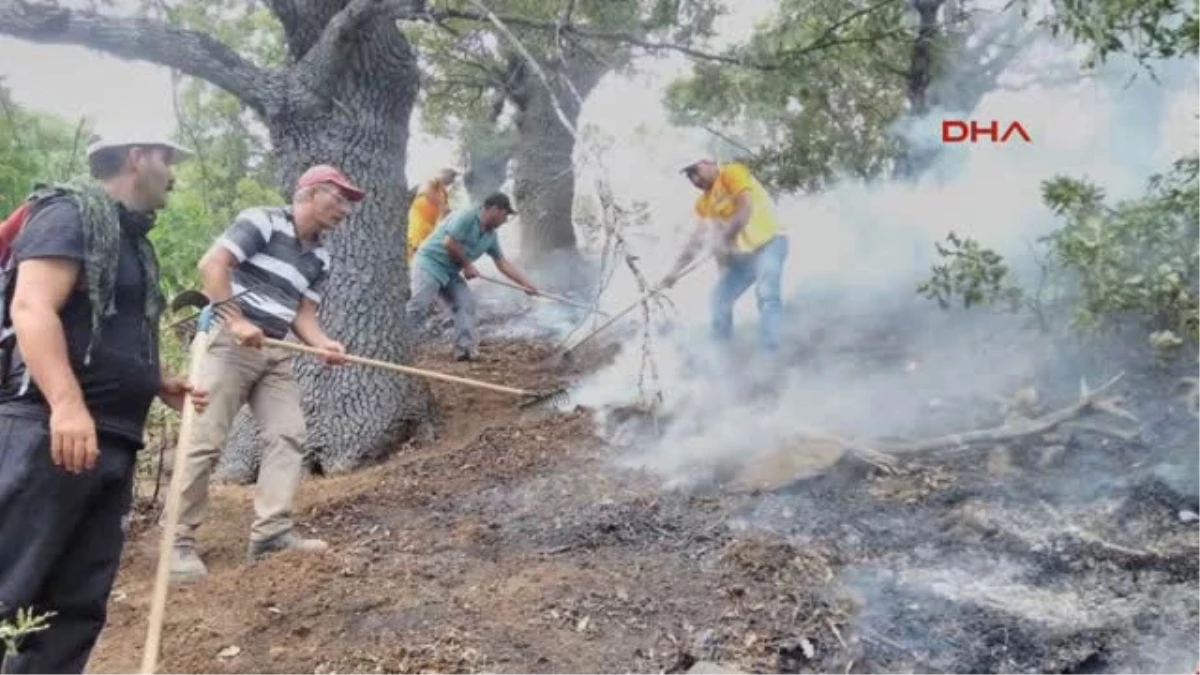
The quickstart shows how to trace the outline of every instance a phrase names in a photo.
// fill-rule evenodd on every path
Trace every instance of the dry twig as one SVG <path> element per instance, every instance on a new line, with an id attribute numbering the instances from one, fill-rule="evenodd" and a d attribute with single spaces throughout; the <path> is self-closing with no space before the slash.
<path id="1" fill-rule="evenodd" d="M 1069 406 L 1036 418 L 1012 418 L 999 427 L 968 431 L 912 441 L 885 443 L 846 439 L 823 431 L 808 429 L 796 430 L 795 439 L 832 442 L 850 452 L 857 458 L 889 474 L 896 474 L 897 456 L 954 448 L 966 448 L 978 445 L 991 445 L 1011 440 L 1044 434 L 1092 410 L 1135 421 L 1139 418 L 1118 406 L 1119 397 L 1101 398 L 1101 394 L 1112 387 L 1124 376 L 1122 372 L 1095 390 L 1088 389 L 1086 383 L 1082 385 L 1080 399 Z M 1136 438 L 1136 433 L 1101 425 L 1087 425 L 1090 430 L 1126 439 Z"/>
<path id="2" fill-rule="evenodd" d="M 609 184 L 602 176 L 609 175 L 599 155 L 581 141 L 578 131 L 569 118 L 559 100 L 554 86 L 544 68 L 504 21 L 480 0 L 471 0 L 473 5 L 483 14 L 512 45 L 529 66 L 545 88 L 548 98 L 560 123 L 573 138 L 578 146 L 594 161 L 600 170 L 596 188 L 602 205 L 606 235 L 616 241 L 615 250 L 622 250 L 626 264 L 634 275 L 641 293 L 645 293 L 649 285 L 636 263 L 636 257 L 630 254 L 630 250 L 619 230 L 618 224 L 623 222 L 624 209 L 618 206 Z M 650 343 L 650 305 L 647 301 L 643 306 L 643 315 L 647 328 L 644 332 L 642 367 L 638 382 L 640 387 L 648 370 L 653 381 L 658 382 L 658 369 Z M 570 92 L 582 105 L 582 98 L 574 85 L 566 75 L 559 73 Z M 661 398 L 661 390 L 655 396 Z"/>
<path id="3" fill-rule="evenodd" d="M 1122 372 L 1094 391 L 1088 391 L 1085 386 L 1080 398 L 1076 403 L 1040 417 L 1027 420 L 1014 420 L 995 428 L 975 430 L 908 442 L 891 444 L 880 444 L 885 452 L 894 454 L 915 453 L 955 447 L 965 447 L 978 444 L 990 444 L 1047 433 L 1063 423 L 1078 417 L 1089 410 L 1101 408 L 1096 406 L 1100 394 L 1114 385 L 1124 376 Z M 1116 405 L 1109 400 L 1106 407 L 1112 408 Z"/>

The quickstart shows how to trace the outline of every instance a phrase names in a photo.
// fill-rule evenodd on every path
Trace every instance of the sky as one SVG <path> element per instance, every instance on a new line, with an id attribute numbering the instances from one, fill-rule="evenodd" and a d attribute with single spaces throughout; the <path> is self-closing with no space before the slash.
<path id="1" fill-rule="evenodd" d="M 81 47 L 36 44 L 0 36 L 0 77 L 20 104 L 75 120 L 88 116 L 101 128 L 112 125 L 169 134 L 176 128 L 172 101 L 170 71 L 158 65 L 124 60 Z M 671 74 L 681 72 L 687 61 L 679 56 L 648 62 L 646 76 L 635 82 L 624 82 L 611 78 L 603 83 L 589 100 L 583 123 L 591 119 L 606 120 L 615 131 L 644 121 L 665 122 L 660 102 L 661 90 Z M 454 164 L 454 141 L 421 135 L 418 109 L 410 125 L 413 134 L 408 157 L 407 178 L 413 185 L 446 164 Z M 774 3 L 764 0 L 739 0 L 736 13 L 722 19 L 719 45 L 746 34 Z M 651 87 L 651 96 L 644 94 L 648 83 Z M 118 0 L 117 5 L 129 5 L 128 0 Z"/>
<path id="2" fill-rule="evenodd" d="M 1107 186 L 1140 189 L 1150 168 L 1161 168 L 1178 148 L 1196 147 L 1196 106 L 1195 65 L 1191 62 L 1189 82 L 1170 91 L 1169 113 L 1149 121 L 1137 112 L 1140 96 L 1123 84 L 1100 82 L 1081 85 L 1067 96 L 1060 88 L 1052 91 L 995 92 L 975 111 L 991 119 L 1019 119 L 1036 126 L 1034 146 L 974 147 L 974 159 L 965 168 L 980 175 L 1017 179 L 1036 195 L 1038 181 L 1053 171 L 1082 171 L 1103 179 Z M 654 232 L 645 236 L 676 238 L 683 234 L 694 193 L 680 182 L 677 168 L 706 150 L 707 136 L 672 128 L 660 100 L 666 84 L 687 71 L 688 59 L 678 54 L 641 61 L 638 76 L 606 78 L 586 101 L 578 128 L 608 139 L 598 158 L 591 143 L 577 145 L 577 194 L 587 196 L 599 176 L 607 180 L 620 200 L 650 203 Z M 169 133 L 175 128 L 169 70 L 156 65 L 123 60 L 79 47 L 41 45 L 0 37 L 0 75 L 20 104 L 75 119 L 88 114 L 101 126 L 112 124 Z M 412 186 L 447 164 L 455 164 L 454 139 L 433 139 L 420 133 L 419 108 L 410 123 L 411 135 L 406 176 Z M 717 22 L 719 36 L 713 49 L 744 38 L 776 5 L 769 0 L 740 0 L 734 13 Z M 856 201 L 855 200 L 779 204 L 785 220 L 801 224 L 819 218 L 846 217 L 847 209 L 858 208 Z M 949 208 L 969 213 L 980 194 L 974 191 L 941 190 L 939 199 Z M 1158 144 L 1159 152 L 1125 153 L 1121 161 L 1110 161 L 1116 144 L 1148 141 Z M 916 215 L 930 208 L 929 195 L 922 194 L 895 206 Z M 1045 54 L 1029 54 L 1030 70 L 1039 70 L 1049 58 L 1061 58 L 1062 47 Z M 1008 203 L 1013 221 L 1031 220 L 1019 208 L 1041 209 L 1040 204 Z M 926 119 L 910 132 L 936 138 L 936 119 Z M 1131 126 L 1163 126 L 1163 134 L 1139 135 Z M 1038 154 L 1040 171 L 1029 172 L 1027 153 Z M 516 228 L 502 232 L 506 247 L 515 244 Z M 1126 128 L 1105 116 L 1124 114 Z M 641 234 L 626 235 L 635 242 Z M 1126 102 L 1112 105 L 1114 97 Z M 1128 162 L 1133 155 L 1141 164 Z M 806 212 L 819 207 L 818 215 Z"/>

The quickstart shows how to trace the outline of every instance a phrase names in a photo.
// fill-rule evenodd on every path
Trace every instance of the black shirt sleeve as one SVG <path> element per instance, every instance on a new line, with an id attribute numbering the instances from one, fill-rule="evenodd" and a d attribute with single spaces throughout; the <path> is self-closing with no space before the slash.
<path id="1" fill-rule="evenodd" d="M 40 258 L 65 258 L 82 262 L 85 258 L 85 246 L 82 223 L 78 208 L 72 201 L 65 199 L 56 199 L 33 209 L 30 215 L 13 244 L 13 254 L 17 262 Z"/>

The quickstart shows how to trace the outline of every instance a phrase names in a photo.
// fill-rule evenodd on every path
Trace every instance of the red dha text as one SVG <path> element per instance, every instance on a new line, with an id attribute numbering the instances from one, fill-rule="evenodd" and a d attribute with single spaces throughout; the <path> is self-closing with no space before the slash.
<path id="1" fill-rule="evenodd" d="M 993 120 L 986 124 L 973 120 L 942 120 L 942 142 L 947 143 L 967 142 L 974 143 L 980 142 L 979 138 L 985 138 L 994 143 L 1008 143 L 1015 135 L 1026 143 L 1031 143 L 1032 139 L 1019 121 L 1009 122 L 1005 128 L 998 121 Z"/>

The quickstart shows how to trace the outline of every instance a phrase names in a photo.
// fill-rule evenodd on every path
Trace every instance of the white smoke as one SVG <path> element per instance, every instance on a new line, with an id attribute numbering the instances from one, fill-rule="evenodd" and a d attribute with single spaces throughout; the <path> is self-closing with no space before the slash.
<path id="1" fill-rule="evenodd" d="M 1075 83 L 997 89 L 985 97 L 970 117 L 977 120 L 1020 121 L 1034 142 L 950 146 L 918 184 L 846 182 L 821 194 L 783 197 L 776 210 L 792 245 L 783 281 L 788 356 L 806 355 L 802 363 L 775 364 L 760 358 L 752 344 L 758 318 L 752 289 L 739 301 L 734 320 L 741 345 L 723 359 L 707 346 L 708 295 L 717 275 L 711 264 L 679 283 L 669 296 L 678 310 L 650 346 L 660 369 L 664 414 L 672 420 L 663 438 L 641 448 L 634 461 L 682 481 L 696 467 L 767 452 L 804 428 L 871 437 L 916 433 L 920 422 L 946 403 L 1005 395 L 1026 384 L 1043 359 L 1046 346 L 1011 319 L 982 311 L 964 315 L 931 311 L 932 302 L 916 298 L 915 287 L 934 261 L 933 243 L 953 231 L 979 240 L 1019 264 L 1036 238 L 1059 223 L 1041 199 L 1040 183 L 1059 174 L 1087 178 L 1102 186 L 1113 200 L 1140 195 L 1150 174 L 1166 169 L 1172 159 L 1196 148 L 1195 109 L 1197 86 L 1195 60 L 1155 65 L 1159 83 L 1135 75 L 1135 65 L 1119 59 Z M 679 175 L 680 158 L 698 152 L 698 139 L 660 122 L 643 122 L 636 143 L 619 144 L 606 156 L 619 196 L 649 203 L 652 227 L 631 237 L 646 275 L 655 282 L 671 267 L 688 228 L 695 189 Z M 603 409 L 635 403 L 644 374 L 639 311 L 605 338 L 623 344 L 615 363 L 585 382 L 573 393 L 572 401 Z M 871 330 L 884 342 L 894 320 L 910 321 L 900 359 L 872 361 L 861 352 L 872 347 Z M 1012 73 L 1035 72 L 1043 64 L 1077 58 L 1074 50 L 1045 39 L 1033 46 Z M 639 296 L 630 273 L 621 269 L 603 298 L 604 309 L 622 309 Z M 940 143 L 941 111 L 897 126 L 898 132 Z M 754 394 L 768 382 L 777 391 L 769 398 Z"/>

